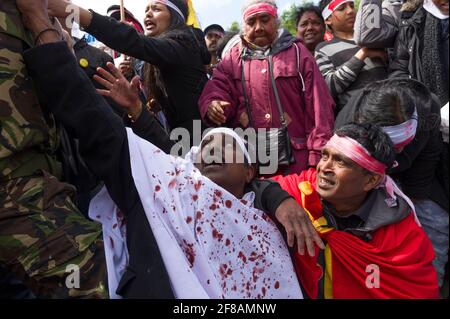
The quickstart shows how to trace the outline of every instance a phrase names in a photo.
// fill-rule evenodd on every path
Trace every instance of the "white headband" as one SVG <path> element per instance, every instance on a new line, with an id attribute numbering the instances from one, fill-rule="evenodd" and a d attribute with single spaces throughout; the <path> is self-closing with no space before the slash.
<path id="1" fill-rule="evenodd" d="M 211 130 L 203 137 L 202 142 L 208 138 L 209 137 L 215 134 L 224 134 L 230 136 L 235 140 L 242 151 L 247 160 L 250 165 L 252 162 L 250 155 L 244 143 L 244 140 L 235 132 L 231 129 L 222 127 L 218 128 L 215 128 Z"/>
<path id="2" fill-rule="evenodd" d="M 383 127 L 382 129 L 391 139 L 395 147 L 398 148 L 403 147 L 409 144 L 415 137 L 417 132 L 418 124 L 418 113 L 416 108 L 411 119 L 399 125 L 395 126 Z"/>
<path id="3" fill-rule="evenodd" d="M 154 0 L 154 2 L 160 3 L 166 5 L 166 6 L 171 8 L 179 14 L 185 22 L 186 19 L 184 15 L 181 11 L 174 3 L 169 0 Z"/>

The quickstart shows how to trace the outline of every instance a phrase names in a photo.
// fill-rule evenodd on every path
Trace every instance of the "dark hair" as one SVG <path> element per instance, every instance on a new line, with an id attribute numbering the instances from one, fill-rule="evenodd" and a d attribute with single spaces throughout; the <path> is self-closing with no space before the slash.
<path id="1" fill-rule="evenodd" d="M 328 6 L 331 1 L 332 0 L 321 0 L 319 4 L 320 11 L 323 12 L 324 9 Z M 326 28 L 330 29 L 332 32 L 332 26 L 325 23 L 326 24 Z M 321 15 L 322 17 L 322 14 Z"/>
<path id="2" fill-rule="evenodd" d="M 388 169 L 392 167 L 395 161 L 396 155 L 394 146 L 392 141 L 388 135 L 382 131 L 382 129 L 375 125 L 367 123 L 359 124 L 352 123 L 344 126 L 336 130 L 336 134 L 341 137 L 348 137 L 354 139 L 360 144 L 369 152 L 371 156 L 387 166 Z"/>
<path id="3" fill-rule="evenodd" d="M 183 0 L 172 0 L 173 4 L 175 4 L 180 10 L 183 14 L 185 18 L 183 21 L 183 19 L 177 12 L 170 7 L 167 7 L 171 15 L 171 24 L 170 22 L 169 30 L 173 30 L 181 27 L 186 25 L 186 20 L 188 17 L 189 13 L 189 9 L 185 1 Z"/>
<path id="4" fill-rule="evenodd" d="M 298 25 L 303 15 L 308 12 L 312 12 L 316 14 L 319 18 L 324 26 L 325 24 L 325 22 L 322 15 L 322 9 L 321 11 L 319 7 L 313 5 L 309 5 L 309 6 L 300 7 L 297 12 L 296 25 L 297 28 L 298 26 Z"/>
<path id="5" fill-rule="evenodd" d="M 185 20 L 174 10 L 167 6 L 167 8 L 171 15 L 170 27 L 161 34 L 157 36 L 158 38 L 169 39 L 183 43 L 184 46 L 188 46 L 191 50 L 191 52 L 197 52 L 201 57 L 203 63 L 208 64 L 211 58 L 209 53 L 207 50 L 206 45 L 202 31 L 187 25 Z M 143 71 L 144 75 L 144 83 L 145 91 L 148 101 L 160 95 L 167 97 L 167 93 L 165 85 L 162 79 L 160 70 L 158 67 L 147 62 L 145 63 Z M 189 9 L 185 0 L 171 0 L 180 10 L 187 20 L 189 13 Z"/>
<path id="6" fill-rule="evenodd" d="M 321 13 L 322 13 L 325 8 L 330 4 L 331 0 L 321 0 L 319 3 L 319 9 Z M 322 17 L 322 14 L 321 15 Z"/>
<path id="7" fill-rule="evenodd" d="M 436 102 L 428 88 L 423 84 L 415 80 L 404 78 L 398 78 L 374 82 L 366 86 L 361 93 L 357 101 L 355 110 L 354 121 L 358 123 L 371 123 L 381 127 L 398 125 L 411 119 L 416 108 L 418 113 L 419 130 L 431 130 L 439 120 L 431 112 L 434 103 Z"/>
<path id="8" fill-rule="evenodd" d="M 229 42 L 232 39 L 239 33 L 237 32 L 227 32 L 224 36 L 219 42 L 217 50 L 217 55 L 220 59 L 224 58 L 222 56 L 222 54 L 226 46 Z"/>

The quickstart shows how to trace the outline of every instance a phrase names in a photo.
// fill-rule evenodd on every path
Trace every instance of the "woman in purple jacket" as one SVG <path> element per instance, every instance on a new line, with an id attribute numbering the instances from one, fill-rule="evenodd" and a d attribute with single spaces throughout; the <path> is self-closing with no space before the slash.
<path id="1" fill-rule="evenodd" d="M 229 51 L 213 74 L 213 79 L 206 85 L 199 102 L 201 115 L 205 122 L 212 126 L 225 126 L 235 128 L 280 128 L 284 119 L 287 126 L 295 159 L 295 163 L 277 173 L 285 174 L 299 172 L 317 164 L 320 158 L 321 149 L 332 136 L 334 120 L 334 102 L 313 57 L 300 41 L 284 30 L 280 29 L 276 3 L 272 0 L 247 0 L 243 9 L 243 32 L 240 42 Z"/>

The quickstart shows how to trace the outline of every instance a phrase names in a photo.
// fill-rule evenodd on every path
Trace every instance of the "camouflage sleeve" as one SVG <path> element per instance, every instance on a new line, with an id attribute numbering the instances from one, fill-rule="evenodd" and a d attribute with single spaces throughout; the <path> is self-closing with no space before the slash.
<path id="1" fill-rule="evenodd" d="M 58 145 L 58 136 L 55 124 L 52 116 L 40 107 L 33 88 L 33 84 L 28 75 L 22 56 L 25 47 L 29 46 L 31 42 L 29 37 L 25 30 L 13 0 L 1 0 L 0 5 L 0 182 L 10 179 L 32 175 L 38 169 L 44 169 L 56 176 L 60 176 L 61 168 L 54 156 Z"/>

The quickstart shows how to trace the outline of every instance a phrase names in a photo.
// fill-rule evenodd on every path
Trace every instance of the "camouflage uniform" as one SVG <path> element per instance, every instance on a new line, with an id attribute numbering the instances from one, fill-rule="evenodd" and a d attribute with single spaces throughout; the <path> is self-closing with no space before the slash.
<path id="1" fill-rule="evenodd" d="M 10 270 L 28 286 L 40 298 L 65 298 L 80 297 L 107 298 L 105 257 L 100 225 L 85 219 L 79 212 L 72 200 L 75 190 L 73 186 L 62 183 L 58 180 L 61 176 L 61 164 L 54 158 L 58 145 L 58 135 L 54 119 L 40 107 L 33 91 L 33 85 L 27 74 L 21 52 L 32 43 L 20 19 L 14 0 L 0 0 L 0 266 Z M 76 279 L 79 274 L 80 285 L 77 289 Z M 74 272 L 73 266 L 78 266 L 79 272 Z"/>

